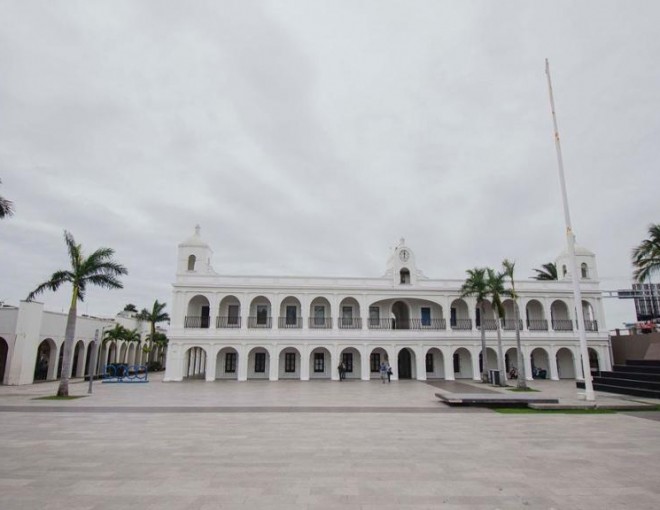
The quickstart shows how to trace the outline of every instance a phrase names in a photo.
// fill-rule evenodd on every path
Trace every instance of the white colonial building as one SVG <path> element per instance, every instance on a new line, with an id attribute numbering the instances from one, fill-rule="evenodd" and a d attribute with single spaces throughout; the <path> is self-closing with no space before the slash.
<path id="1" fill-rule="evenodd" d="M 342 360 L 348 369 L 347 378 L 367 380 L 379 377 L 378 366 L 387 359 L 393 368 L 394 379 L 480 379 L 481 348 L 479 325 L 483 321 L 487 334 L 487 362 L 489 367 L 496 368 L 496 322 L 492 307 L 487 302 L 485 316 L 480 318 L 474 298 L 461 298 L 462 279 L 430 279 L 416 267 L 414 252 L 402 240 L 390 254 L 384 275 L 376 278 L 358 278 L 220 275 L 211 268 L 212 250 L 201 238 L 198 226 L 194 235 L 179 245 L 176 280 L 173 286 L 173 300 L 165 381 L 179 381 L 189 378 L 249 380 L 309 379 L 339 379 L 338 366 Z M 527 373 L 531 377 L 533 366 L 546 371 L 549 379 L 582 378 L 575 313 L 576 307 L 584 315 L 591 362 L 602 370 L 609 370 L 611 364 L 595 257 L 591 252 L 578 247 L 577 256 L 581 274 L 582 303 L 575 307 L 566 254 L 560 255 L 556 262 L 560 275 L 559 281 L 522 280 L 516 283 L 521 314 L 519 322 Z M 513 301 L 506 300 L 502 332 L 506 367 L 517 364 Z"/>

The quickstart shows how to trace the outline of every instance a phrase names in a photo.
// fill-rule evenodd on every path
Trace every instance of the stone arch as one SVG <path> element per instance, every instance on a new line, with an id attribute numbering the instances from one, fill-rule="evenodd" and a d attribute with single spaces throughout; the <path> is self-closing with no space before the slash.
<path id="1" fill-rule="evenodd" d="M 251 349 L 248 354 L 248 368 L 247 379 L 268 379 L 270 371 L 270 352 L 267 348 L 258 346 Z"/>
<path id="2" fill-rule="evenodd" d="M 346 297 L 341 300 L 339 307 L 339 327 L 343 329 L 360 329 L 361 327 L 360 305 L 356 299 L 352 297 Z"/>
<path id="3" fill-rule="evenodd" d="M 588 349 L 589 359 L 589 363 L 591 372 L 599 372 L 601 369 L 601 361 L 599 352 L 595 349 L 590 347 Z"/>
<path id="4" fill-rule="evenodd" d="M 301 369 L 301 355 L 298 348 L 289 346 L 281 348 L 278 356 L 279 364 L 279 373 L 278 375 L 279 379 L 300 379 Z"/>
<path id="5" fill-rule="evenodd" d="M 508 375 L 511 370 L 514 366 L 520 375 L 521 369 L 518 360 L 518 351 L 516 347 L 511 347 L 505 351 L 504 358 L 505 373 Z"/>
<path id="6" fill-rule="evenodd" d="M 380 378 L 380 364 L 385 361 L 389 363 L 389 357 L 387 351 L 382 347 L 373 347 L 369 353 L 369 379 L 376 379 Z"/>
<path id="7" fill-rule="evenodd" d="M 310 379 L 331 379 L 334 362 L 332 358 L 331 353 L 326 347 L 319 346 L 311 350 L 309 357 Z"/>
<path id="8" fill-rule="evenodd" d="M 189 255 L 187 265 L 187 270 L 190 271 L 195 271 L 196 257 L 194 254 L 190 254 L 192 255 Z"/>
<path id="9" fill-rule="evenodd" d="M 248 328 L 272 328 L 272 306 L 270 300 L 266 297 L 262 295 L 253 298 L 250 303 Z"/>
<path id="10" fill-rule="evenodd" d="M 453 367 L 455 379 L 473 379 L 473 372 L 472 355 L 468 349 L 462 347 L 454 350 L 452 354 L 453 358 Z"/>
<path id="11" fill-rule="evenodd" d="M 398 379 L 417 379 L 416 360 L 416 356 L 414 350 L 411 348 L 403 347 L 398 351 L 397 356 L 396 374 Z"/>
<path id="12" fill-rule="evenodd" d="M 0 337 L 0 384 L 4 384 L 4 380 L 8 359 L 8 353 L 9 349 L 8 342 L 4 338 Z"/>
<path id="13" fill-rule="evenodd" d="M 558 349 L 556 353 L 556 358 L 558 374 L 559 379 L 575 379 L 575 369 L 574 356 L 572 350 L 568 348 L 564 347 Z"/>
<path id="14" fill-rule="evenodd" d="M 530 358 L 532 369 L 532 378 L 550 379 L 551 375 L 549 357 L 549 353 L 545 348 L 537 347 L 531 351 Z"/>
<path id="15" fill-rule="evenodd" d="M 228 295 L 223 297 L 219 305 L 217 327 L 222 328 L 241 328 L 241 304 L 239 299 L 233 295 Z"/>
<path id="16" fill-rule="evenodd" d="M 239 362 L 239 352 L 235 347 L 227 346 L 219 350 L 216 356 L 216 368 L 215 379 L 230 379 L 237 380 L 238 378 Z"/>
<path id="17" fill-rule="evenodd" d="M 544 308 L 540 301 L 532 299 L 527 302 L 525 309 L 527 328 L 531 331 L 543 331 L 548 329 L 547 322 L 545 316 Z"/>
<path id="18" fill-rule="evenodd" d="M 486 358 L 487 362 L 486 366 L 487 370 L 498 370 L 498 359 L 497 352 L 492 347 L 486 347 Z M 482 354 L 480 349 L 479 354 L 479 367 L 481 373 L 484 369 L 483 366 L 483 359 Z"/>
<path id="19" fill-rule="evenodd" d="M 122 343 L 119 348 L 118 364 L 119 363 L 127 363 L 128 345 L 126 342 L 122 342 Z"/>
<path id="20" fill-rule="evenodd" d="M 518 305 L 518 316 L 516 317 L 515 309 L 516 309 L 513 299 L 508 298 L 503 301 L 503 306 L 504 316 L 502 317 L 504 330 L 515 330 L 515 322 L 516 318 L 519 322 L 518 326 L 520 330 L 523 327 L 520 321 L 520 310 Z"/>
<path id="21" fill-rule="evenodd" d="M 444 366 L 444 356 L 441 350 L 435 347 L 427 349 L 425 355 L 426 379 L 445 379 Z"/>
<path id="22" fill-rule="evenodd" d="M 185 352 L 183 358 L 184 363 L 182 372 L 184 379 L 204 379 L 206 372 L 207 352 L 203 347 L 197 346 L 190 346 Z"/>
<path id="23" fill-rule="evenodd" d="M 198 294 L 191 298 L 188 303 L 184 326 L 187 328 L 209 328 L 210 324 L 210 306 L 208 298 L 204 295 Z"/>
<path id="24" fill-rule="evenodd" d="M 82 377 L 84 373 L 84 360 L 85 346 L 83 341 L 79 340 L 74 347 L 72 359 L 71 370 L 71 377 Z"/>
<path id="25" fill-rule="evenodd" d="M 294 296 L 287 296 L 281 301 L 280 306 L 278 324 L 278 328 L 294 329 L 302 327 L 302 307 L 299 299 Z"/>
<path id="26" fill-rule="evenodd" d="M 392 329 L 410 329 L 410 308 L 406 301 L 398 300 L 392 304 L 391 311 L 392 325 Z"/>
<path id="27" fill-rule="evenodd" d="M 86 349 L 84 369 L 84 374 L 88 376 L 90 373 L 90 366 L 92 355 L 93 349 L 97 349 L 97 344 L 94 342 L 89 342 Z M 97 364 L 98 362 L 98 357 L 99 353 L 97 351 Z"/>
<path id="28" fill-rule="evenodd" d="M 593 306 L 590 302 L 586 300 L 582 300 L 582 312 L 586 331 L 597 331 L 597 325 L 596 318 Z"/>
<path id="29" fill-rule="evenodd" d="M 453 300 L 450 306 L 450 325 L 452 329 L 456 329 L 463 330 L 472 329 L 472 326 L 469 312 L 469 308 L 465 300 L 461 298 Z"/>
<path id="30" fill-rule="evenodd" d="M 570 317 L 568 305 L 562 300 L 559 299 L 552 302 L 551 307 L 551 318 L 554 331 L 573 331 L 573 326 L 572 321 Z"/>
<path id="31" fill-rule="evenodd" d="M 325 297 L 319 296 L 313 299 L 310 304 L 309 315 L 309 328 L 328 329 L 332 328 L 332 315 L 330 302 Z"/>
<path id="32" fill-rule="evenodd" d="M 52 338 L 47 338 L 40 343 L 37 350 L 35 365 L 34 381 L 42 381 L 55 379 L 57 360 L 57 346 L 55 342 Z"/>
<path id="33" fill-rule="evenodd" d="M 341 352 L 339 357 L 338 364 L 344 362 L 347 370 L 345 376 L 346 379 L 361 379 L 361 353 L 357 348 L 351 347 L 346 347 Z"/>
<path id="34" fill-rule="evenodd" d="M 400 279 L 399 283 L 402 284 L 410 284 L 411 282 L 411 276 L 410 271 L 409 269 L 404 267 L 399 271 Z"/>

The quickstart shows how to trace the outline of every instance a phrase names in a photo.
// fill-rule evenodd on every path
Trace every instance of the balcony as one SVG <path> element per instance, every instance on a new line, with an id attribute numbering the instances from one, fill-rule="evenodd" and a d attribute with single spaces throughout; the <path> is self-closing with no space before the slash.
<path id="1" fill-rule="evenodd" d="M 186 316 L 184 322 L 184 328 L 209 328 L 210 322 L 210 316 Z"/>
<path id="2" fill-rule="evenodd" d="M 216 328 L 241 328 L 241 317 L 237 316 L 226 317 L 218 316 L 216 319 Z"/>
<path id="3" fill-rule="evenodd" d="M 552 322 L 552 326 L 554 331 L 573 331 L 573 323 L 570 319 L 566 319 L 554 320 L 553 318 Z"/>
<path id="4" fill-rule="evenodd" d="M 548 321 L 544 319 L 541 320 L 537 319 L 535 320 L 527 320 L 527 327 L 529 331 L 547 331 L 548 329 Z"/>
<path id="5" fill-rule="evenodd" d="M 268 329 L 272 327 L 272 317 L 254 316 L 250 316 L 248 319 L 248 328 Z"/>
<path id="6" fill-rule="evenodd" d="M 392 329 L 392 319 L 369 318 L 367 324 L 369 329 Z"/>
<path id="7" fill-rule="evenodd" d="M 484 319 L 483 321 L 479 321 L 476 325 L 477 329 L 481 329 L 481 322 L 483 322 L 484 331 L 485 330 L 490 330 L 488 331 L 496 330 L 497 328 L 497 323 L 496 319 Z"/>
<path id="8" fill-rule="evenodd" d="M 585 331 L 596 332 L 598 331 L 598 325 L 596 320 L 586 320 L 584 321 L 585 325 Z"/>
<path id="9" fill-rule="evenodd" d="M 361 318 L 343 317 L 338 319 L 338 325 L 339 329 L 362 329 L 362 323 Z"/>
<path id="10" fill-rule="evenodd" d="M 454 319 L 450 320 L 450 326 L 452 330 L 471 330 L 472 328 L 472 323 L 471 319 Z"/>
<path id="11" fill-rule="evenodd" d="M 332 318 L 324 317 L 311 317 L 307 320 L 309 320 L 309 329 L 332 329 Z"/>
<path id="12" fill-rule="evenodd" d="M 502 322 L 502 326 L 503 330 L 510 331 L 514 331 L 516 328 L 515 319 L 503 319 Z M 523 329 L 523 321 L 519 319 L 518 322 L 518 329 L 521 330 Z"/>
<path id="13" fill-rule="evenodd" d="M 302 324 L 303 320 L 299 317 L 278 317 L 278 329 L 298 329 L 302 328 Z"/>
<path id="14" fill-rule="evenodd" d="M 410 329 L 421 330 L 446 330 L 446 323 L 445 319 L 440 319 L 420 318 L 418 319 L 410 319 Z"/>

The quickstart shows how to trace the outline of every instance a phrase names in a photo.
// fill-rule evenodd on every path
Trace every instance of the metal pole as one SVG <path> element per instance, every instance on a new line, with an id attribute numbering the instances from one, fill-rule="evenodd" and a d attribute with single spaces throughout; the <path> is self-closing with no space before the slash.
<path id="1" fill-rule="evenodd" d="M 546 58 L 546 70 L 553 123 L 559 174 L 563 205 L 566 228 L 566 234 L 569 257 L 569 262 L 573 286 L 573 290 L 578 326 L 579 339 L 586 394 L 586 401 L 595 401 L 595 396 L 592 381 L 586 337 L 584 319 L 582 311 L 582 301 L 577 270 L 577 265 L 575 257 L 575 236 L 572 229 L 564 173 L 562 156 L 553 95 L 551 82 L 549 62 Z"/>
<path id="2" fill-rule="evenodd" d="M 92 394 L 92 389 L 93 381 L 96 371 L 96 364 L 98 355 L 99 347 L 99 343 L 98 339 L 99 335 L 99 330 L 96 328 L 95 332 L 93 344 L 94 349 L 92 353 L 92 360 L 90 360 L 89 369 L 88 368 L 89 374 L 89 381 L 88 394 Z"/>

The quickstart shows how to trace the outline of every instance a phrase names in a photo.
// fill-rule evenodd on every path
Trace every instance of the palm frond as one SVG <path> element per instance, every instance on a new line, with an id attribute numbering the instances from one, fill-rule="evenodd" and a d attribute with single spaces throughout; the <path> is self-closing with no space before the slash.
<path id="1" fill-rule="evenodd" d="M 89 282 L 96 286 L 104 288 L 113 289 L 119 289 L 123 288 L 123 285 L 119 279 L 114 276 L 106 274 L 96 274 L 87 277 L 82 280 L 80 284 Z"/>
<path id="2" fill-rule="evenodd" d="M 54 292 L 58 290 L 61 285 L 65 283 L 73 283 L 73 274 L 69 271 L 58 271 L 53 274 L 49 280 L 37 286 L 26 298 L 27 301 L 33 301 L 36 296 L 47 290 L 50 290 Z"/>
<path id="3" fill-rule="evenodd" d="M 648 228 L 649 238 L 644 240 L 636 247 L 632 251 L 632 261 L 634 268 L 633 276 L 637 282 L 642 282 L 648 279 L 655 274 L 660 272 L 660 224 L 651 224 Z"/>
<path id="4" fill-rule="evenodd" d="M 558 280 L 557 268 L 555 263 L 550 262 L 542 265 L 541 268 L 543 269 L 533 269 L 538 275 L 531 277 L 537 280 L 547 281 L 554 280 Z"/>

